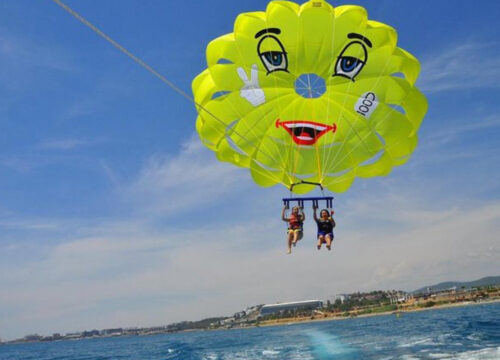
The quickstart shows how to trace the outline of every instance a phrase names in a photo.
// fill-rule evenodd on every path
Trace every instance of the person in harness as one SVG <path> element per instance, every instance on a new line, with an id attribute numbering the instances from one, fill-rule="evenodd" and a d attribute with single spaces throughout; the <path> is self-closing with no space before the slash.
<path id="1" fill-rule="evenodd" d="M 288 223 L 287 240 L 287 253 L 290 254 L 292 245 L 295 246 L 298 241 L 303 238 L 303 223 L 305 220 L 305 215 L 302 210 L 299 206 L 294 206 L 290 215 L 290 217 L 286 218 L 286 206 L 283 207 L 282 214 L 282 220 Z"/>
<path id="2" fill-rule="evenodd" d="M 331 250 L 331 244 L 334 237 L 333 233 L 333 229 L 336 225 L 334 219 L 330 215 L 329 211 L 325 209 L 321 210 L 319 219 L 317 216 L 316 209 L 317 211 L 317 205 L 313 205 L 313 217 L 317 225 L 318 230 L 317 235 L 318 240 L 317 249 L 320 250 L 323 243 L 326 243 L 327 250 Z M 333 216 L 333 210 L 332 213 Z"/>

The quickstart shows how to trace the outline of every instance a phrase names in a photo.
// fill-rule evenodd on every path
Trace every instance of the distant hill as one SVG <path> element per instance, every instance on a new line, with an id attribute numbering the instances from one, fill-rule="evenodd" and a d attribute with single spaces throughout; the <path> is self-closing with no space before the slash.
<path id="1" fill-rule="evenodd" d="M 459 289 L 463 287 L 468 288 L 482 286 L 496 285 L 500 285 L 500 276 L 488 276 L 490 277 L 485 277 L 478 280 L 467 282 L 452 282 L 454 281 L 443 282 L 435 285 L 422 287 L 422 288 L 412 291 L 412 293 L 421 293 L 426 292 L 429 287 L 432 290 L 439 290 L 448 289 L 455 286 Z"/>

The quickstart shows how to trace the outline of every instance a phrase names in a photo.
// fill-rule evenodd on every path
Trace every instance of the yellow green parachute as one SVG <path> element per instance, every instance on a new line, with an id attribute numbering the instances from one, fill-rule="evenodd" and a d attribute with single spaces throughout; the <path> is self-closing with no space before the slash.
<path id="1" fill-rule="evenodd" d="M 287 1 L 271 1 L 264 12 L 241 13 L 234 23 L 234 32 L 220 37 L 210 42 L 206 51 L 208 68 L 195 78 L 192 85 L 198 112 L 196 128 L 204 144 L 216 153 L 219 160 L 249 168 L 255 182 L 263 186 L 282 184 L 288 187 L 301 181 L 318 183 L 334 192 L 342 192 L 348 189 L 356 177 L 366 178 L 388 174 L 393 167 L 405 163 L 417 145 L 417 132 L 427 109 L 427 101 L 414 85 L 420 70 L 419 60 L 397 46 L 397 33 L 392 27 L 367 19 L 366 9 L 358 6 L 333 6 L 322 0 L 311 0 L 302 5 Z M 310 191 L 315 185 L 293 186 L 293 192 L 304 193 Z"/>

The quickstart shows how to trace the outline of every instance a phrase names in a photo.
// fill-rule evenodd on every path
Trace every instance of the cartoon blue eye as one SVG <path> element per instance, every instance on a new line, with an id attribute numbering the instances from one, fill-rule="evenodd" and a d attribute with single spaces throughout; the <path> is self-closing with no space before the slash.
<path id="1" fill-rule="evenodd" d="M 340 64 L 342 71 L 347 73 L 350 72 L 356 68 L 356 67 L 360 62 L 360 60 L 356 58 L 352 57 L 342 57 L 341 60 L 341 64 Z"/>
<path id="2" fill-rule="evenodd" d="M 271 52 L 266 52 L 262 54 L 271 65 L 277 67 L 281 65 L 284 59 L 283 53 L 282 52 L 270 51 Z"/>
<path id="3" fill-rule="evenodd" d="M 287 71 L 288 64 L 287 61 L 287 54 L 283 46 L 279 40 L 275 37 L 271 35 L 265 36 L 259 41 L 257 51 L 258 49 L 258 54 L 262 62 L 268 73 L 268 74 L 275 71 Z"/>
<path id="4" fill-rule="evenodd" d="M 345 47 L 337 59 L 337 62 L 335 68 L 335 74 L 332 76 L 340 76 L 345 77 L 354 81 L 354 80 L 357 75 L 365 65 L 367 60 L 367 52 L 365 46 L 361 43 L 356 41 L 352 42 Z"/>

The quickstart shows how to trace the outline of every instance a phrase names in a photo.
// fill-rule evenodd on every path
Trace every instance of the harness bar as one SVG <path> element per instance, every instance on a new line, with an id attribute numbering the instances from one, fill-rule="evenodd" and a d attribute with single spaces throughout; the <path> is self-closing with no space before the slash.
<path id="1" fill-rule="evenodd" d="M 311 201 L 317 208 L 319 204 L 319 201 L 323 201 L 322 200 L 326 201 L 326 207 L 329 208 L 333 208 L 333 197 L 302 197 L 300 198 L 284 198 L 282 199 L 286 209 L 289 209 L 289 206 L 291 202 L 297 202 L 299 206 L 299 207 L 303 208 L 304 206 L 304 202 L 307 201 Z"/>

